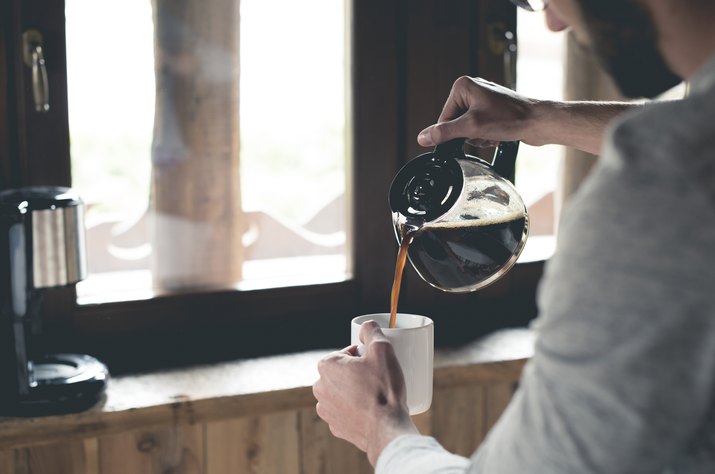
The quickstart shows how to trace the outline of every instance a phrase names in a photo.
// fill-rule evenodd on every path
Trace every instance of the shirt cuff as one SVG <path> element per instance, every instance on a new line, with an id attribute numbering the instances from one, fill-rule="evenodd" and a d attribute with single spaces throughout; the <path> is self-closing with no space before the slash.
<path id="1" fill-rule="evenodd" d="M 408 473 L 412 474 L 437 472 L 441 473 L 445 472 L 454 473 L 467 471 L 471 464 L 469 459 L 449 453 L 432 437 L 417 435 L 403 435 L 394 439 L 384 448 L 377 461 L 374 474 L 399 474 Z"/>

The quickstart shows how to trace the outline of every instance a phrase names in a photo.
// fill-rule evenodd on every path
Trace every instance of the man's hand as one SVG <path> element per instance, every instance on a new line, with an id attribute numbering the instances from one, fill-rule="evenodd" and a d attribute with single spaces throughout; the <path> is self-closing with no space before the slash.
<path id="1" fill-rule="evenodd" d="M 379 455 L 387 444 L 401 434 L 418 434 L 408 414 L 404 377 L 391 344 L 383 334 L 377 323 L 368 320 L 361 327 L 360 338 L 365 347 L 363 356 L 359 355 L 354 345 L 326 356 L 318 365 L 320 379 L 313 385 L 313 392 L 318 402 L 316 406 L 318 415 L 328 423 L 331 431 L 335 436 L 346 440 L 367 453 L 369 460 L 374 467 Z"/>
<path id="2" fill-rule="evenodd" d="M 418 142 L 423 146 L 432 146 L 455 138 L 466 137 L 474 146 L 495 146 L 498 142 L 520 140 L 530 144 L 539 145 L 539 137 L 528 134 L 537 101 L 522 96 L 509 89 L 483 79 L 464 76 L 456 80 L 436 124 L 424 129 L 418 136 Z"/>
<path id="3" fill-rule="evenodd" d="M 539 146 L 547 144 L 556 144 L 568 146 L 594 154 L 598 154 L 602 145 L 604 132 L 611 120 L 637 104 L 620 102 L 547 101 L 528 98 L 500 85 L 482 79 L 463 76 L 455 82 L 437 122 L 420 132 L 417 139 L 419 144 L 426 147 L 442 143 L 454 138 L 466 138 L 470 144 L 480 147 L 496 146 L 498 142 L 518 140 L 530 145 Z"/>

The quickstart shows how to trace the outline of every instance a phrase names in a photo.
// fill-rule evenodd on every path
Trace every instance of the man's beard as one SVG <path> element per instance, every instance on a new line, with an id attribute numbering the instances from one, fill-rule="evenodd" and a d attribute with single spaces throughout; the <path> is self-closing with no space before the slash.
<path id="1" fill-rule="evenodd" d="M 650 17 L 636 2 L 629 0 L 580 0 L 584 21 L 592 44 L 589 49 L 594 52 L 602 66 L 612 78 L 622 93 L 628 97 L 654 97 L 668 90 L 681 82 L 681 78 L 671 71 L 657 47 L 657 39 L 654 25 Z"/>

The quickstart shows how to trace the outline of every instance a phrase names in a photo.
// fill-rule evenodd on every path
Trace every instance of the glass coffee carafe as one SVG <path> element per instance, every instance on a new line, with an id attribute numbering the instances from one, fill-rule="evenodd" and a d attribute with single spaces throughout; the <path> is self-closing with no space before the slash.
<path id="1" fill-rule="evenodd" d="M 513 266 L 524 247 L 528 233 L 528 218 L 526 206 L 509 179 L 513 176 L 518 142 L 504 142 L 499 145 L 492 164 L 463 152 L 464 139 L 456 139 L 439 145 L 431 152 L 420 155 L 409 162 L 398 172 L 391 185 L 389 199 L 397 241 L 402 245 L 407 243 L 409 260 L 421 278 L 434 287 L 447 292 L 465 292 L 478 290 L 496 281 Z"/>

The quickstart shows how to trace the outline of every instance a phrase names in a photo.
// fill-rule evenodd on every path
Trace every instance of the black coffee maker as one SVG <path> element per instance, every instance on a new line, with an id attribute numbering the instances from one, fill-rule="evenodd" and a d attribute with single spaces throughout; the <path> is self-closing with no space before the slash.
<path id="1" fill-rule="evenodd" d="M 0 416 L 33 416 L 66 413 L 84 410 L 95 404 L 103 394 L 109 374 L 105 365 L 89 355 L 69 354 L 44 354 L 36 342 L 40 336 L 43 297 L 49 288 L 74 285 L 86 276 L 86 262 L 84 237 L 83 202 L 70 188 L 54 187 L 25 187 L 0 192 Z"/>

